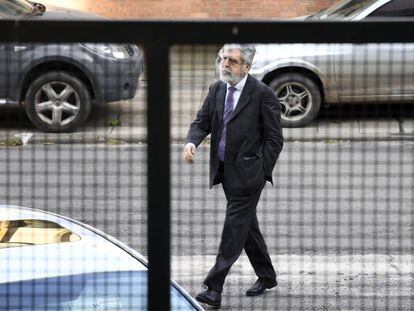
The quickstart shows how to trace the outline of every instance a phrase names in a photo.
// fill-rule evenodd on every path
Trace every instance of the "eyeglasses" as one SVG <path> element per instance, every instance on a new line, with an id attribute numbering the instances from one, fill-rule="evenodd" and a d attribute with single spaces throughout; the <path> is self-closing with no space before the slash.
<path id="1" fill-rule="evenodd" d="M 235 65 L 241 64 L 242 63 L 237 60 L 231 57 L 227 56 L 220 57 L 219 55 L 220 59 L 220 62 L 223 63 L 226 61 L 228 61 L 230 65 L 234 66 Z"/>

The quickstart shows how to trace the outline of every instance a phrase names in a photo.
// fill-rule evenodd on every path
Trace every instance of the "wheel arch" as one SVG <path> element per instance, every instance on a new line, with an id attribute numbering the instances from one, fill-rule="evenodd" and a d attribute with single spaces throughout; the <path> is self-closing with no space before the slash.
<path id="1" fill-rule="evenodd" d="M 23 102 L 29 87 L 32 82 L 41 75 L 53 71 L 60 71 L 68 73 L 73 75 L 82 81 L 85 85 L 90 95 L 91 99 L 96 99 L 96 94 L 94 86 L 92 81 L 90 77 L 78 66 L 72 63 L 61 60 L 49 60 L 40 63 L 32 67 L 25 75 L 21 85 L 19 96 L 19 101 Z"/>

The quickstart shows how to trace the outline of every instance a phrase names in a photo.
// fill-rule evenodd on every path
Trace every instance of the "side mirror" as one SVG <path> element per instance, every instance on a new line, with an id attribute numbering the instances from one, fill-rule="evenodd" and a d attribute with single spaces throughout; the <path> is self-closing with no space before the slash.
<path id="1" fill-rule="evenodd" d="M 40 3 L 33 3 L 36 8 L 37 8 L 40 13 L 44 13 L 46 10 L 46 6 Z"/>

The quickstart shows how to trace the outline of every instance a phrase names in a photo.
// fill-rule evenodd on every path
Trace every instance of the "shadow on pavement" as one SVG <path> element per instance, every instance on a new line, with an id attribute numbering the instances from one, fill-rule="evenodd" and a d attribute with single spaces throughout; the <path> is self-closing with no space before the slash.
<path id="1" fill-rule="evenodd" d="M 27 117 L 25 111 L 21 107 L 14 105 L 12 106 L 7 105 L 3 106 L 0 106 L 0 131 L 14 130 L 12 131 L 26 129 L 32 126 L 28 118 Z"/>
<path id="2" fill-rule="evenodd" d="M 340 121 L 345 119 L 348 120 L 363 118 L 367 120 L 384 119 L 391 118 L 395 120 L 403 118 L 414 118 L 414 103 L 401 103 L 379 104 L 371 104 L 363 103 L 357 104 L 353 103 L 351 104 L 342 104 L 332 105 L 328 107 L 321 107 L 318 117 L 319 120 L 335 120 Z"/>

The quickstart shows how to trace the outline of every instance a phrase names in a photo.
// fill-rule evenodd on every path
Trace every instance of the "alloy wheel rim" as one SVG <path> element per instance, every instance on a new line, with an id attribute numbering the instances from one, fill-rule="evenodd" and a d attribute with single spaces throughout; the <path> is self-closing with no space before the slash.
<path id="1" fill-rule="evenodd" d="M 282 119 L 289 121 L 298 121 L 304 118 L 310 111 L 313 103 L 312 96 L 308 88 L 304 84 L 297 82 L 290 82 L 281 85 L 277 89 L 275 93 L 277 98 L 282 106 Z"/>
<path id="2" fill-rule="evenodd" d="M 79 95 L 72 86 L 67 83 L 60 81 L 53 81 L 42 85 L 36 93 L 34 102 L 36 113 L 40 120 L 49 125 L 60 127 L 66 126 L 74 120 L 80 114 L 80 100 Z"/>

